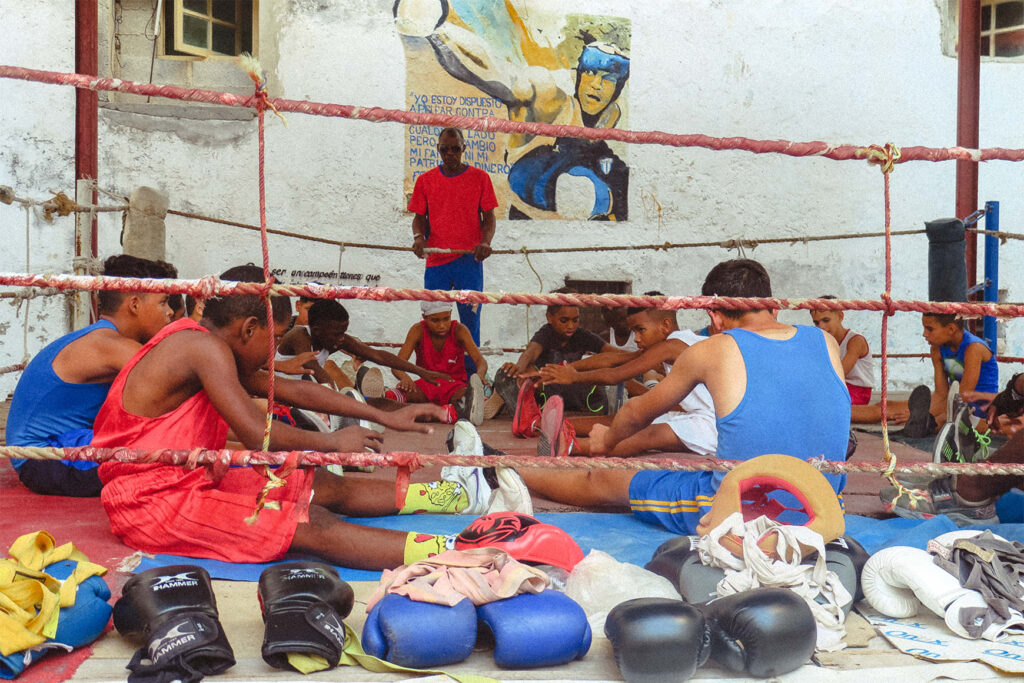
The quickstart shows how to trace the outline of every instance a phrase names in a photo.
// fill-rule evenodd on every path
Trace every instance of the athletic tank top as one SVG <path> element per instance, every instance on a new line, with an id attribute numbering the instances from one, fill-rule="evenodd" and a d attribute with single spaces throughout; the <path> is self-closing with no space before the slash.
<path id="1" fill-rule="evenodd" d="M 456 340 L 456 327 L 457 323 L 453 321 L 441 349 L 437 350 L 431 339 L 428 325 L 426 321 L 421 321 L 421 339 L 416 348 L 416 364 L 426 369 L 445 373 L 451 376 L 453 380 L 466 382 L 468 377 L 465 365 L 465 352 Z"/>
<path id="2" fill-rule="evenodd" d="M 851 385 L 872 388 L 874 376 L 874 364 L 869 351 L 866 355 L 857 360 L 854 366 L 846 376 L 846 382 Z M 855 335 L 849 329 L 839 345 L 841 358 L 846 356 L 848 343 L 852 340 Z"/>
<path id="3" fill-rule="evenodd" d="M 123 408 L 123 393 L 128 376 L 136 365 L 158 344 L 172 334 L 186 330 L 208 331 L 193 320 L 185 318 L 166 326 L 141 349 L 118 374 L 103 405 L 96 418 L 92 445 L 96 447 L 122 447 L 149 449 L 163 448 L 178 449 L 202 448 L 221 449 L 225 446 L 228 426 L 210 401 L 205 390 L 201 390 L 168 413 L 154 417 L 137 416 Z M 163 467 L 159 464 L 131 464 L 108 462 L 100 466 L 100 478 L 105 482 L 124 468 L 133 473 L 145 468 Z"/>
<path id="4" fill-rule="evenodd" d="M 979 343 L 989 348 L 985 340 L 964 329 L 963 338 L 955 352 L 950 350 L 945 344 L 939 347 L 940 353 L 946 374 L 947 383 L 952 383 L 953 379 L 961 382 L 964 370 L 964 358 L 967 348 L 973 343 Z M 978 380 L 975 390 L 981 392 L 997 393 L 1000 389 L 998 382 L 998 366 L 994 353 L 989 360 L 982 363 Z"/>
<path id="5" fill-rule="evenodd" d="M 628 351 L 635 351 L 639 349 L 635 341 L 635 333 L 631 331 L 626 341 L 621 345 L 617 343 L 614 329 L 609 328 L 608 333 L 608 343 L 615 348 Z"/>
<path id="6" fill-rule="evenodd" d="M 118 329 L 110 321 L 102 319 L 86 327 L 63 336 L 43 348 L 28 364 L 16 385 L 6 425 L 6 444 L 13 446 L 31 446 L 44 447 L 56 445 L 59 436 L 73 430 L 91 429 L 96 416 L 108 393 L 112 383 L 69 383 L 61 379 L 53 369 L 53 362 L 58 354 L 71 343 L 96 330 L 103 329 Z M 70 461 L 62 461 L 78 469 L 92 469 L 97 463 Z M 18 469 L 26 459 L 11 459 L 11 465 Z"/>
<path id="7" fill-rule="evenodd" d="M 841 461 L 845 459 L 849 436 L 851 404 L 848 390 L 832 366 L 823 332 L 818 328 L 798 325 L 794 336 L 787 340 L 770 339 L 747 330 L 737 329 L 723 331 L 734 339 L 742 355 L 747 375 L 745 395 L 735 409 L 727 415 L 717 419 L 719 459 L 745 461 L 761 455 L 774 453 L 790 455 L 805 460 L 823 457 L 828 460 Z M 838 494 L 845 485 L 845 475 L 825 475 Z M 720 482 L 725 473 L 717 472 L 716 483 Z"/>
<path id="8" fill-rule="evenodd" d="M 320 366 L 324 368 L 331 353 L 326 349 L 322 349 L 316 352 L 316 359 Z M 279 352 L 275 352 L 275 362 L 289 360 L 295 357 L 298 354 L 283 354 Z M 276 376 L 293 379 L 297 376 L 275 371 Z M 292 328 L 304 329 L 309 334 L 309 325 L 297 325 Z"/>
<path id="9" fill-rule="evenodd" d="M 679 403 L 681 408 L 684 412 L 705 414 L 711 417 L 715 416 L 713 400 L 705 385 L 701 382 Z M 677 339 L 690 346 L 707 339 L 687 329 L 673 331 L 666 339 Z M 667 361 L 663 363 L 664 375 L 671 371 L 673 363 Z"/>

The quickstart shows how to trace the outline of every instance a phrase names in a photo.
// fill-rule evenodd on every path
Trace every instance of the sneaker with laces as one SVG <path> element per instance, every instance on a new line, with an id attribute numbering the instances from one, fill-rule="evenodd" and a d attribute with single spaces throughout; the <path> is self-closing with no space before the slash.
<path id="1" fill-rule="evenodd" d="M 966 501 L 956 493 L 951 475 L 931 479 L 923 489 L 911 489 L 915 497 L 906 492 L 901 494 L 895 485 L 884 487 L 879 494 L 886 510 L 901 517 L 915 519 L 928 519 L 938 515 L 946 515 L 958 526 L 966 526 L 980 524 L 999 524 L 993 501 L 974 503 Z"/>
<path id="2" fill-rule="evenodd" d="M 459 418 L 468 420 L 478 427 L 483 423 L 484 415 L 484 389 L 482 381 L 478 375 L 475 373 L 469 377 L 468 384 L 466 391 L 460 399 L 454 404 Z"/>
<path id="3" fill-rule="evenodd" d="M 959 408 L 952 422 L 955 426 L 955 440 L 960 462 L 974 463 L 987 461 L 989 454 L 989 446 L 991 442 L 991 436 L 987 433 L 980 433 L 976 430 L 972 416 L 972 407 L 964 402 Z"/>
<path id="4" fill-rule="evenodd" d="M 509 511 L 532 514 L 533 510 L 531 496 L 522 479 L 512 467 L 446 466 L 441 469 L 441 479 L 459 484 L 468 493 L 469 505 L 458 514 L 482 515 L 494 512 Z M 484 445 L 475 428 L 469 421 L 459 420 L 449 434 L 446 441 L 449 453 L 469 455 L 500 454 Z"/>
<path id="5" fill-rule="evenodd" d="M 344 428 L 358 425 L 378 432 L 382 434 L 385 432 L 385 427 L 378 423 L 363 419 L 348 416 L 330 415 L 330 431 L 337 431 Z M 365 405 L 366 401 L 361 393 L 353 387 L 346 387 L 341 389 L 339 393 L 349 397 Z"/>
<path id="6" fill-rule="evenodd" d="M 560 396 L 551 396 L 546 403 L 540 420 L 541 432 L 538 440 L 537 455 L 543 457 L 566 457 L 570 455 L 576 446 L 575 431 L 569 421 L 564 419 L 564 405 Z"/>
<path id="7" fill-rule="evenodd" d="M 527 438 L 535 435 L 540 421 L 541 413 L 534 394 L 536 384 L 535 380 L 525 380 L 520 388 L 515 405 L 515 411 L 512 423 L 512 431 L 515 436 L 522 438 Z"/>
<path id="8" fill-rule="evenodd" d="M 951 422 L 954 420 L 960 407 L 966 403 L 960 395 L 959 386 L 959 381 L 955 380 L 949 385 L 946 404 L 946 421 Z"/>
<path id="9" fill-rule="evenodd" d="M 902 434 L 911 438 L 921 438 L 933 433 L 936 427 L 935 420 L 930 413 L 931 397 L 931 391 L 926 385 L 918 385 L 911 393 L 908 399 L 909 416 L 902 430 Z"/>
<path id="10" fill-rule="evenodd" d="M 355 388 L 364 396 L 370 398 L 380 398 L 384 396 L 385 388 L 383 374 L 379 368 L 375 367 L 371 367 L 364 364 L 358 370 L 356 375 Z"/>
<path id="11" fill-rule="evenodd" d="M 938 435 L 935 440 L 933 448 L 933 462 L 937 463 L 952 462 L 963 462 L 957 447 L 955 423 L 951 422 L 947 422 L 940 430 Z"/>

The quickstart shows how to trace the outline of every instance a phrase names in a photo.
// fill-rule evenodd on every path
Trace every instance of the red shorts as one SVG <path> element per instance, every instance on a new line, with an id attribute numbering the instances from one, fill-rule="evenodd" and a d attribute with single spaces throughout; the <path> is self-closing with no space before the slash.
<path id="1" fill-rule="evenodd" d="M 872 394 L 872 389 L 869 387 L 847 384 L 846 385 L 850 393 L 852 405 L 868 405 Z"/>
<path id="2" fill-rule="evenodd" d="M 414 383 L 423 391 L 429 402 L 442 406 L 452 402 L 450 397 L 460 389 L 468 386 L 466 382 L 452 379 L 452 380 L 441 381 L 437 384 L 433 384 L 424 379 L 417 379 Z"/>
<path id="3" fill-rule="evenodd" d="M 176 466 L 109 462 L 101 464 L 99 473 L 104 485 L 100 499 L 110 520 L 112 532 L 128 546 L 144 552 L 171 554 L 233 562 L 260 563 L 280 559 L 290 547 L 298 523 L 307 521 L 313 481 L 313 469 L 298 469 L 287 477 L 285 486 L 271 490 L 266 500 L 279 502 L 281 510 L 262 509 L 253 525 L 244 521 L 252 515 L 259 494 L 268 479 L 249 467 L 231 468 L 221 480 L 214 482 L 203 467 L 191 470 Z"/>

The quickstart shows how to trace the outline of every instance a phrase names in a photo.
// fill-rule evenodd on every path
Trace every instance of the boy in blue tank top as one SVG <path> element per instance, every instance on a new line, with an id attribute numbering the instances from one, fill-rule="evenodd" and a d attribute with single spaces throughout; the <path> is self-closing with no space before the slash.
<path id="1" fill-rule="evenodd" d="M 931 400 L 930 411 L 938 427 L 942 427 L 946 420 L 946 408 L 949 389 L 953 381 L 959 382 L 960 395 L 966 400 L 971 398 L 970 404 L 976 417 L 984 417 L 986 404 L 999 391 L 997 360 L 985 340 L 965 329 L 963 320 L 952 314 L 938 314 L 926 313 L 922 315 L 923 336 L 930 345 L 930 352 L 934 373 L 934 390 Z M 987 394 L 980 397 L 976 393 Z"/>
<path id="2" fill-rule="evenodd" d="M 89 445 L 93 423 L 115 377 L 129 359 L 171 319 L 167 293 L 100 291 L 98 295 L 99 320 L 86 328 L 72 332 L 47 345 L 28 364 L 16 385 L 6 427 L 6 444 L 12 446 L 69 447 Z M 24 486 L 37 493 L 81 497 L 99 496 L 101 486 L 94 462 L 10 459 Z M 169 264 L 126 255 L 115 255 L 105 261 L 103 274 L 107 276 L 145 278 L 176 278 L 176 270 Z"/>
<path id="3" fill-rule="evenodd" d="M 850 429 L 850 399 L 844 380 L 838 346 L 835 339 L 814 327 L 779 324 L 774 310 L 756 310 L 709 310 L 714 327 L 723 331 L 682 351 L 666 378 L 646 394 L 627 401 L 609 427 L 595 426 L 591 432 L 591 455 L 604 455 L 672 408 L 700 384 L 705 384 L 714 402 L 718 435 L 717 459 L 747 460 L 766 454 L 787 454 L 807 461 L 813 458 L 841 461 L 845 459 Z M 664 471 L 584 470 L 533 470 L 521 468 L 520 473 L 530 490 L 551 500 L 583 506 L 629 505 L 636 517 L 680 534 L 694 534 L 701 517 L 708 511 L 724 473 Z M 738 259 L 720 263 L 707 275 L 701 294 L 734 297 L 771 297 L 770 279 L 763 266 L 751 259 Z M 845 476 L 826 475 L 838 495 L 845 485 Z"/>

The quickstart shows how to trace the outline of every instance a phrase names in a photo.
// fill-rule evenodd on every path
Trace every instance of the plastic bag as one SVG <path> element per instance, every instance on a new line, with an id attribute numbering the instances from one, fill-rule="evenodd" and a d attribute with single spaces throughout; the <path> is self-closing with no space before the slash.
<path id="1" fill-rule="evenodd" d="M 595 633 L 603 633 L 605 619 L 609 611 L 621 602 L 640 597 L 657 597 L 681 600 L 679 594 L 668 580 L 637 565 L 620 562 L 605 552 L 593 549 L 573 570 L 566 582 L 565 593 L 581 605 L 587 614 L 589 623 Z"/>

